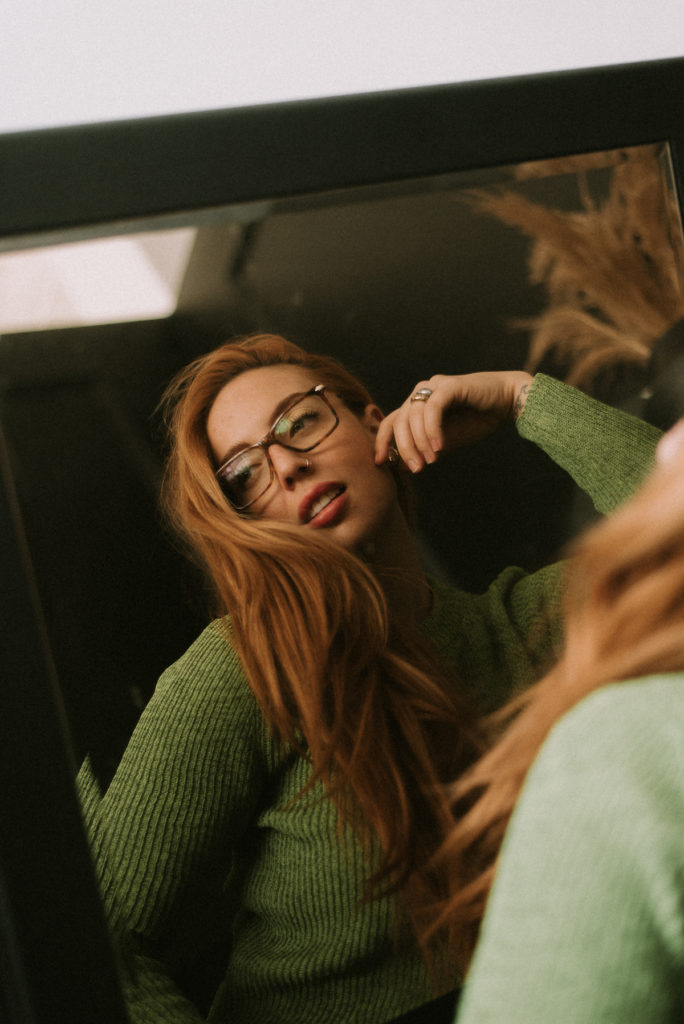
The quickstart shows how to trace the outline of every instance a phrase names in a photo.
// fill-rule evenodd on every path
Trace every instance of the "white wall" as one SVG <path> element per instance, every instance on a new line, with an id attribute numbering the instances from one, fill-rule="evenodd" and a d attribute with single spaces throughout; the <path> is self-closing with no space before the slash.
<path id="1" fill-rule="evenodd" d="M 0 131 L 232 106 L 619 63 L 683 55 L 684 51 L 684 3 L 680 0 L 7 0 L 1 5 L 3 40 L 0 68 Z"/>

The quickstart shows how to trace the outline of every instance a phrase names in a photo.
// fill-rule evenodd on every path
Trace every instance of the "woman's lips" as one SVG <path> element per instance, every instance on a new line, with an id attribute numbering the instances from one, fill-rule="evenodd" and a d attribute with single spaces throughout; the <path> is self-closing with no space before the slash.
<path id="1" fill-rule="evenodd" d="M 299 507 L 299 517 L 301 522 L 315 528 L 327 526 L 336 521 L 343 511 L 347 503 L 347 495 L 345 486 L 337 482 L 326 482 L 316 486 L 305 496 Z"/>

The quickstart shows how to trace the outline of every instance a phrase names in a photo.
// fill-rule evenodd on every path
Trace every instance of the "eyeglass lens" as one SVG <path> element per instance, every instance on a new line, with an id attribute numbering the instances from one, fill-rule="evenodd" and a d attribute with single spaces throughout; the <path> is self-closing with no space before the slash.
<path id="1" fill-rule="evenodd" d="M 276 443 L 292 450 L 309 451 L 327 436 L 337 423 L 335 414 L 323 398 L 316 394 L 309 394 L 300 399 L 280 416 L 272 428 L 270 443 Z M 239 453 L 227 462 L 221 470 L 220 481 L 224 492 L 236 508 L 244 508 L 262 495 L 271 483 L 271 467 L 268 459 L 266 446 L 256 445 Z"/>

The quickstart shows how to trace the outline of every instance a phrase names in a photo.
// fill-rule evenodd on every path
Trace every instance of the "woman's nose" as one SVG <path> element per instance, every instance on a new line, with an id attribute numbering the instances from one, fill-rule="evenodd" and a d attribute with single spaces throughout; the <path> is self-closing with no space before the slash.
<path id="1" fill-rule="evenodd" d="M 287 449 L 273 443 L 269 448 L 269 455 L 276 475 L 284 487 L 292 488 L 299 477 L 307 472 L 310 464 L 308 459 L 304 453 Z"/>

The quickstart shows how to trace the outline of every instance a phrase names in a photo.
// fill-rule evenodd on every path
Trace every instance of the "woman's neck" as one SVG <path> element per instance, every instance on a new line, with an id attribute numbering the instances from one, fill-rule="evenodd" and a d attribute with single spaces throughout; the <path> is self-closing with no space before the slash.
<path id="1" fill-rule="evenodd" d="M 402 512 L 397 507 L 383 524 L 383 528 L 377 532 L 375 538 L 365 543 L 359 553 L 375 574 L 385 593 L 391 615 L 399 621 L 415 626 L 426 618 L 432 606 L 432 592 L 419 556 L 418 546 Z"/>

